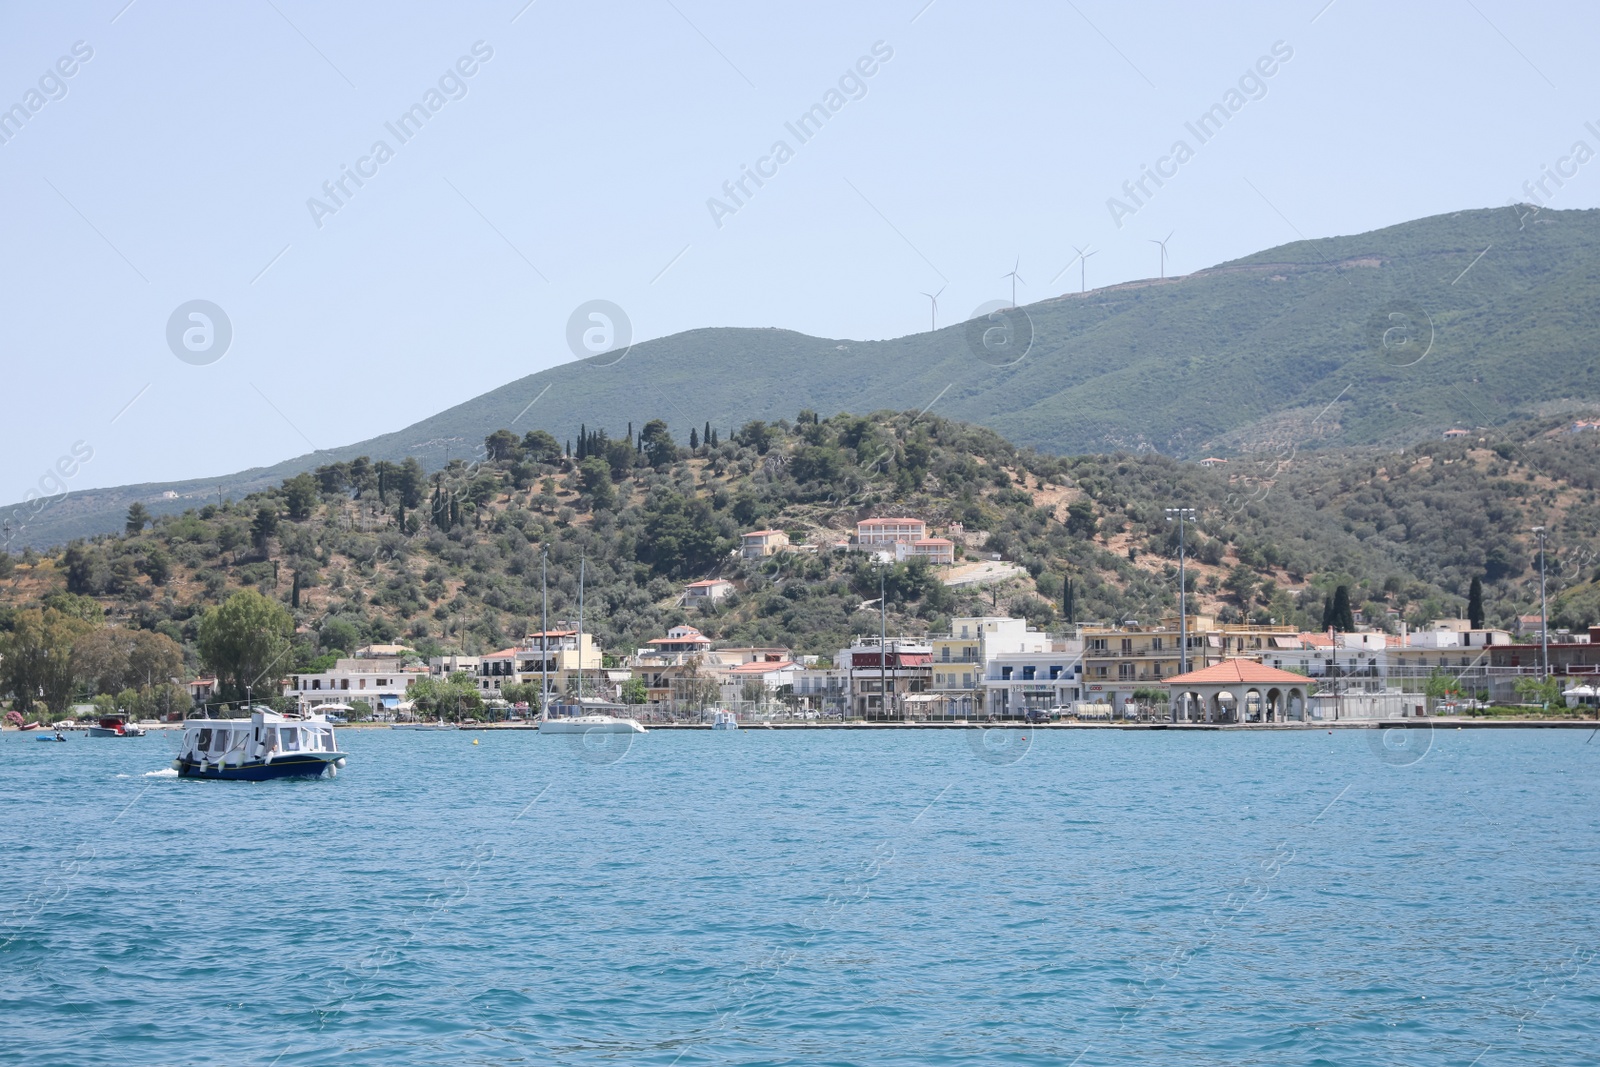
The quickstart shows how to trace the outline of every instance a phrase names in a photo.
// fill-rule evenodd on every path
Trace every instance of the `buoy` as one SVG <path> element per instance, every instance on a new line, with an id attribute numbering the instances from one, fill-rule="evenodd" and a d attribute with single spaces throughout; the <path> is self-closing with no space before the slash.
<path id="1" fill-rule="evenodd" d="M 473 739 L 472 743 L 473 745 L 477 745 L 479 743 L 477 739 Z"/>

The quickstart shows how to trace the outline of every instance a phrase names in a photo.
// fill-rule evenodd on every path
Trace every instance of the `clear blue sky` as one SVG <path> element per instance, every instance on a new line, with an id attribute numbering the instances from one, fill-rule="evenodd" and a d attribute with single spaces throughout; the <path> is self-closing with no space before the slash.
<path id="1" fill-rule="evenodd" d="M 0 349 L 4 359 L 0 500 L 16 500 L 80 440 L 94 450 L 72 488 L 220 474 L 387 432 L 512 379 L 572 358 L 565 338 L 572 309 L 597 297 L 626 308 L 638 340 L 709 325 L 778 326 L 838 338 L 884 338 L 927 328 L 927 293 L 940 289 L 941 324 L 1009 292 L 1003 276 L 1020 259 L 1021 303 L 1078 288 L 1073 245 L 1092 245 L 1090 287 L 1157 274 L 1157 239 L 1172 233 L 1167 273 L 1184 273 L 1297 238 L 1357 232 L 1448 210 L 1506 204 L 1581 139 L 1600 150 L 1595 6 L 1455 0 L 1405 5 L 1353 0 L 1212 4 L 937 0 L 774 5 L 691 0 L 324 4 L 301 0 L 9 4 L 0 13 L 0 107 L 24 104 L 0 145 Z M 197 298 L 222 307 L 234 331 L 227 354 L 206 366 L 178 360 L 166 341 L 173 310 Z M 1182 139 L 1193 152 L 1143 201 L 1121 191 Z M 1600 195 L 1600 159 L 1566 182 L 1552 206 L 1591 207 Z M 1235 113 L 1203 144 L 1186 127 L 1242 83 Z M 436 109 L 404 143 L 387 127 L 433 89 Z M 837 108 L 804 142 L 786 127 L 819 102 Z M 336 205 L 321 190 L 347 167 L 370 174 Z M 734 204 L 722 187 L 758 165 L 771 176 Z M 1293 56 L 1245 78 L 1282 41 Z M 1110 197 L 1137 209 L 1114 221 Z M 393 158 L 368 158 L 381 139 Z"/>

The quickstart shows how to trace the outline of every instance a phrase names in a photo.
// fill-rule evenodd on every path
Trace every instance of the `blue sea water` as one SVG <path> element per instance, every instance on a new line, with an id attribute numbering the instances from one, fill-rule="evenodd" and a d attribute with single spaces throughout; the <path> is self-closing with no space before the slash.
<path id="1" fill-rule="evenodd" d="M 48 746 L 12 732 L 0 737 L 0 1056 L 5 1064 L 1049 1064 L 1595 1064 L 1600 1053 L 1600 742 L 1574 730 L 1440 730 L 1382 739 L 1376 731 L 1269 733 L 1074 732 L 657 732 L 601 747 L 533 733 L 343 731 L 351 762 L 337 779 L 249 784 L 180 780 L 160 774 L 171 756 L 167 738 L 84 739 Z"/>

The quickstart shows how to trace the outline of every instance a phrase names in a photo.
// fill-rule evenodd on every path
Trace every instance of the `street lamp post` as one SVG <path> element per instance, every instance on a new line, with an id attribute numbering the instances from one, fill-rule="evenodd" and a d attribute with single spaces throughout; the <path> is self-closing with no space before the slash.
<path id="1" fill-rule="evenodd" d="M 1180 617 L 1180 674 L 1188 673 L 1187 619 L 1186 604 L 1186 523 L 1195 520 L 1196 510 L 1191 508 L 1164 508 L 1166 522 L 1178 521 L 1180 533 L 1180 568 L 1179 573 L 1180 595 L 1179 599 Z M 1178 701 L 1169 701 L 1169 714 L 1172 722 L 1177 722 Z"/>

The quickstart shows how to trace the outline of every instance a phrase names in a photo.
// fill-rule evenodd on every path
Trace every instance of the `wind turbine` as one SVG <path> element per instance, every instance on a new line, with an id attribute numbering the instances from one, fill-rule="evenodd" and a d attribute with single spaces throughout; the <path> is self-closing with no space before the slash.
<path id="1" fill-rule="evenodd" d="M 1016 308 L 1016 295 L 1015 293 L 1016 285 L 1019 280 L 1025 282 L 1025 280 L 1020 278 L 1018 271 L 1020 264 L 1020 257 L 1018 257 L 1014 265 L 1013 271 L 1003 275 L 1002 278 L 1010 278 L 1012 283 L 1012 307 Z"/>
<path id="2" fill-rule="evenodd" d="M 930 316 L 931 314 L 931 321 L 930 330 L 936 330 L 937 298 L 947 286 L 947 284 L 938 291 L 934 293 L 928 293 L 924 292 L 921 294 L 929 298 L 931 303 Z"/>
<path id="3" fill-rule="evenodd" d="M 1078 253 L 1080 265 L 1080 292 L 1086 292 L 1086 259 L 1098 252 L 1092 249 L 1092 245 L 1082 249 L 1072 246 Z"/>
<path id="4" fill-rule="evenodd" d="M 1148 239 L 1150 243 L 1157 243 L 1160 249 L 1160 265 L 1161 271 L 1160 276 L 1164 281 L 1164 273 L 1165 261 L 1167 257 L 1167 249 L 1166 245 L 1175 230 L 1168 233 L 1166 238 L 1160 240 Z"/>

